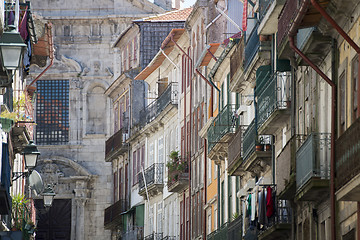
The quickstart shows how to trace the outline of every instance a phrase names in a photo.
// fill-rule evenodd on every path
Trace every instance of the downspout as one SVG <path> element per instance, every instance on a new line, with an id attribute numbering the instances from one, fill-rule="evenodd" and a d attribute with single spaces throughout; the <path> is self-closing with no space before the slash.
<path id="1" fill-rule="evenodd" d="M 191 239 L 191 221 L 192 219 L 190 218 L 191 214 L 191 165 L 191 144 L 189 144 L 190 150 L 188 149 L 187 148 L 188 152 L 186 154 L 188 157 L 189 178 L 189 213 L 188 214 L 189 218 L 189 231 L 188 236 L 189 234 L 189 239 Z M 185 129 L 185 149 L 186 149 L 188 144 L 187 143 L 187 129 L 186 124 L 187 126 L 186 117 L 186 83 L 185 81 L 184 94 L 184 117 L 185 123 L 184 121 Z M 172 41 L 184 55 L 188 58 L 190 62 L 190 67 L 192 64 L 192 59 L 178 44 L 173 38 L 173 35 L 170 35 L 170 41 Z M 192 116 L 191 112 L 192 100 L 192 80 L 191 78 L 190 80 L 190 113 L 189 126 L 191 130 L 191 122 Z M 191 136 L 190 138 L 190 143 L 191 141 Z M 191 131 L 190 129 L 190 133 L 191 135 Z M 184 73 L 187 74 L 187 73 L 188 72 Z M 190 73 L 190 79 L 191 75 Z"/>
<path id="2" fill-rule="evenodd" d="M 204 204 L 208 203 L 207 202 L 207 141 L 208 140 L 204 139 L 204 198 Z M 204 207 L 204 213 L 203 230 L 203 239 L 206 240 L 206 220 L 207 222 L 206 214 L 206 210 Z"/>
<path id="3" fill-rule="evenodd" d="M 38 81 L 41 76 L 53 65 L 54 57 L 53 37 L 52 34 L 52 25 L 51 23 L 47 23 L 46 25 L 47 29 L 47 33 L 49 44 L 49 52 L 50 64 L 34 79 L 30 84 L 26 86 L 24 91 L 27 91 L 28 87 L 29 87 Z"/>
<path id="4" fill-rule="evenodd" d="M 335 218 L 336 220 L 335 213 L 336 215 L 335 206 L 335 130 L 336 108 L 336 85 L 308 58 L 295 46 L 294 39 L 294 33 L 289 32 L 289 39 L 290 47 L 306 62 L 330 85 L 332 94 L 331 115 L 331 148 L 330 171 L 330 194 L 331 210 L 330 208 L 331 214 L 331 240 L 336 240 L 336 229 Z M 294 32 L 296 31 L 294 26 L 293 28 Z"/>

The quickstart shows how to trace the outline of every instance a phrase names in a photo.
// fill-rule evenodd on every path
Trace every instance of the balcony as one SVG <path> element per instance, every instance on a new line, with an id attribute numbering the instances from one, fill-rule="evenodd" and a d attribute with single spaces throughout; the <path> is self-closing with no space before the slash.
<path id="1" fill-rule="evenodd" d="M 277 32 L 277 25 L 278 17 L 286 1 L 287 0 L 259 0 L 259 13 L 260 21 L 259 30 L 259 34 L 264 35 L 271 35 Z"/>
<path id="2" fill-rule="evenodd" d="M 126 139 L 126 135 L 127 134 L 123 133 L 123 129 L 121 129 L 117 132 L 106 141 L 105 146 L 105 161 L 109 162 L 111 161 L 118 156 L 119 156 L 128 151 L 129 147 L 129 144 L 125 143 L 124 140 Z"/>
<path id="3" fill-rule="evenodd" d="M 221 228 L 216 230 L 208 235 L 206 239 L 211 240 L 223 240 L 228 239 L 228 224 L 226 223 L 222 225 Z"/>
<path id="4" fill-rule="evenodd" d="M 240 167 L 242 172 L 250 172 L 254 175 L 258 175 L 265 170 L 265 168 L 271 164 L 272 152 L 271 153 L 270 136 L 263 135 L 257 136 L 255 118 L 248 127 L 244 133 L 243 140 L 244 138 L 243 145 L 243 160 Z"/>
<path id="5" fill-rule="evenodd" d="M 271 45 L 271 41 L 264 41 L 260 42 L 259 36 L 258 33 L 258 29 L 259 25 L 257 24 L 256 24 L 245 43 L 244 70 L 244 75 L 245 73 L 244 80 L 246 81 L 254 75 L 257 68 L 262 65 L 266 65 L 269 64 L 270 60 Z"/>
<path id="6" fill-rule="evenodd" d="M 0 171 L 1 169 L 0 184 L 0 215 L 9 215 L 11 212 L 11 201 L 12 201 L 10 196 L 11 176 L 11 168 L 9 160 L 9 155 L 3 152 L 5 148 L 3 148 L 3 150 L 1 162 L 1 166 Z M 6 150 L 8 153 L 7 149 Z"/>
<path id="7" fill-rule="evenodd" d="M 244 53 L 245 49 L 244 44 L 244 38 L 242 37 L 240 41 L 236 46 L 235 49 L 230 57 L 230 85 L 229 87 L 232 92 L 241 92 L 246 88 L 247 84 L 241 76 L 243 75 L 244 71 Z"/>
<path id="8" fill-rule="evenodd" d="M 242 221 L 242 217 L 241 215 L 239 216 L 228 224 L 228 240 L 241 240 L 242 238 L 242 228 L 243 224 Z"/>
<path id="9" fill-rule="evenodd" d="M 296 196 L 296 200 L 303 201 L 316 201 L 326 197 L 329 191 L 330 165 L 330 143 L 331 141 L 330 134 L 324 133 L 311 133 L 296 153 L 296 185 L 297 191 Z"/>
<path id="10" fill-rule="evenodd" d="M 166 236 L 161 239 L 163 240 L 174 240 L 178 239 L 174 236 Z"/>
<path id="11" fill-rule="evenodd" d="M 320 21 L 322 17 L 320 13 L 311 5 L 313 4 L 308 4 L 308 1 L 303 1 L 287 0 L 279 16 L 278 25 L 277 40 L 278 52 L 279 58 L 283 59 L 288 58 L 295 55 L 292 51 L 289 46 L 288 37 L 289 31 L 294 23 L 295 18 L 298 17 L 299 11 L 303 4 L 307 4 L 307 7 L 305 7 L 305 13 L 301 20 L 299 18 L 299 24 L 298 28 L 300 29 L 318 26 Z M 326 8 L 330 1 L 326 0 L 319 0 L 318 3 L 324 8 Z"/>
<path id="12" fill-rule="evenodd" d="M 336 185 L 337 192 L 336 193 L 337 199 L 341 201 L 358 201 L 360 198 L 360 153 L 360 138 L 359 140 L 360 132 L 360 117 L 336 140 L 336 174 L 337 178 Z"/>
<path id="13" fill-rule="evenodd" d="M 171 166 L 169 165 L 170 161 L 167 165 L 168 169 L 168 182 L 167 184 L 169 193 L 170 192 L 181 192 L 184 188 L 188 187 L 189 181 L 189 172 L 188 163 L 187 159 L 181 159 L 183 160 L 178 160 L 178 162 L 173 163 Z"/>
<path id="14" fill-rule="evenodd" d="M 144 236 L 144 228 L 142 227 L 133 227 L 133 229 L 122 233 L 121 239 L 125 239 L 138 240 L 143 240 Z"/>
<path id="15" fill-rule="evenodd" d="M 144 126 L 153 122 L 157 122 L 155 120 L 160 116 L 166 116 L 167 113 L 172 110 L 176 108 L 173 107 L 177 107 L 178 101 L 178 87 L 177 83 L 173 82 L 174 83 L 171 83 L 157 99 L 151 103 L 143 110 L 140 113 L 141 118 L 140 123 L 143 127 Z M 166 121 L 167 119 L 160 118 L 158 118 L 163 120 L 161 121 Z M 175 114 L 175 110 L 173 113 Z"/>
<path id="16" fill-rule="evenodd" d="M 312 27 L 308 28 L 300 29 L 299 28 L 297 36 L 297 47 L 312 61 L 317 65 L 321 63 L 329 52 L 331 48 L 331 37 L 322 35 L 316 27 Z M 302 58 L 298 58 L 298 65 L 307 65 Z"/>
<path id="17" fill-rule="evenodd" d="M 144 240 L 162 240 L 163 238 L 163 233 L 153 233 L 149 235 L 144 238 Z"/>
<path id="18" fill-rule="evenodd" d="M 122 217 L 121 213 L 125 212 L 129 208 L 127 200 L 122 199 L 105 209 L 104 220 L 104 225 L 106 229 L 115 229 L 119 227 L 122 223 Z"/>
<path id="19" fill-rule="evenodd" d="M 228 151 L 228 168 L 227 170 L 229 174 L 233 176 L 237 176 L 241 175 L 241 170 L 240 166 L 242 162 L 243 152 L 243 136 L 247 126 L 240 126 L 233 137 L 229 142 Z"/>
<path id="20" fill-rule="evenodd" d="M 258 100 L 257 117 L 258 115 L 258 133 L 271 135 L 275 133 L 278 129 L 284 126 L 288 121 L 290 117 L 291 101 L 290 93 L 291 93 L 290 85 L 291 83 L 291 72 L 275 72 L 272 76 L 270 70 L 262 76 L 257 76 L 256 83 L 256 93 Z M 262 69 L 259 67 L 258 71 Z"/>
<path id="21" fill-rule="evenodd" d="M 163 191 L 163 187 L 164 183 L 163 178 L 163 174 L 164 164 L 162 163 L 155 163 L 146 169 L 144 172 L 146 182 L 146 186 L 145 183 L 144 178 L 142 173 L 139 173 L 139 195 L 141 195 L 146 198 L 147 196 L 147 191 L 149 195 L 149 196 L 153 196 Z"/>
<path id="22" fill-rule="evenodd" d="M 275 162 L 277 171 L 277 175 L 276 180 L 277 190 L 279 194 L 279 199 L 288 200 L 293 200 L 295 196 L 296 192 L 296 179 L 295 181 L 296 175 L 296 151 L 304 142 L 307 136 L 298 134 L 294 136 L 287 142 L 285 146 L 277 157 Z"/>
<path id="23" fill-rule="evenodd" d="M 33 137 L 34 127 L 35 122 L 33 121 L 34 117 L 34 109 L 31 100 L 30 96 L 25 92 L 16 100 L 15 98 L 14 104 L 15 106 L 14 111 L 17 115 L 16 117 L 16 121 L 12 129 L 11 136 L 12 136 L 13 148 L 15 153 L 22 153 L 23 149 Z"/>
<path id="24" fill-rule="evenodd" d="M 264 227 L 260 232 L 258 236 L 258 240 L 287 240 L 291 238 L 291 221 L 292 217 L 290 205 L 286 200 L 279 200 L 277 203 L 275 216 L 270 220 L 269 224 Z"/>
<path id="25" fill-rule="evenodd" d="M 228 142 L 231 138 L 235 132 L 238 125 L 238 121 L 235 117 L 234 113 L 236 109 L 236 106 L 232 104 L 228 104 L 228 105 L 224 107 L 218 115 L 213 121 L 212 125 L 208 128 L 207 132 L 208 140 L 208 157 L 213 160 L 218 161 L 223 160 L 227 156 L 227 152 Z"/>

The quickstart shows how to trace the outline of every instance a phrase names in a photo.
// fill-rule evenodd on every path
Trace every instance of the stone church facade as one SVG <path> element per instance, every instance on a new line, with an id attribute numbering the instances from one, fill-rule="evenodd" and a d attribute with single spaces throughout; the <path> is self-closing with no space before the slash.
<path id="1" fill-rule="evenodd" d="M 58 234 L 66 232 L 72 240 L 91 239 L 110 239 L 112 233 L 104 228 L 104 209 L 111 204 L 112 190 L 111 163 L 104 161 L 105 141 L 111 134 L 110 121 L 112 112 L 110 99 L 106 97 L 104 93 L 114 79 L 114 71 L 119 71 L 119 54 L 113 51 L 112 44 L 120 34 L 133 20 L 147 16 L 151 14 L 164 13 L 164 9 L 158 6 L 169 6 L 166 1 L 154 2 L 158 5 L 142 0 L 117 0 L 95 1 L 83 0 L 79 1 L 63 0 L 32 0 L 32 10 L 52 22 L 55 53 L 53 66 L 46 72 L 37 83 L 37 98 L 35 103 L 37 124 L 35 139 L 41 153 L 37 168 L 44 181 L 44 185 L 51 184 L 56 193 L 53 207 L 56 209 L 57 204 L 65 200 L 69 203 L 68 210 L 68 225 L 57 231 L 48 232 L 45 228 L 43 232 L 39 230 L 38 234 L 43 234 L 45 239 L 50 235 Z M 44 69 L 34 68 L 34 74 L 29 76 L 29 82 Z"/>

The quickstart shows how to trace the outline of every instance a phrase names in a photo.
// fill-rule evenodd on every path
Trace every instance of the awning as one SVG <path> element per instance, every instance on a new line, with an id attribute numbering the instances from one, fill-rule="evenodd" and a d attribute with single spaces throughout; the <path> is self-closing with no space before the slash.
<path id="1" fill-rule="evenodd" d="M 160 66 L 163 62 L 166 57 L 165 57 L 161 51 L 159 51 L 145 69 L 142 70 L 135 78 L 135 80 L 144 80 Z M 172 37 L 175 42 L 177 42 L 185 31 L 185 29 L 172 29 L 168 36 L 166 37 L 161 46 L 162 49 L 166 55 L 170 54 L 174 48 L 175 45 L 171 40 Z"/>

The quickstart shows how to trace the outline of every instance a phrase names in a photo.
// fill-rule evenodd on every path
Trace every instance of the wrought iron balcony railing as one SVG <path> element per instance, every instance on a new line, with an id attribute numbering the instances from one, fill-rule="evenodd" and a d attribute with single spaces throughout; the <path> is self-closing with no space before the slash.
<path id="1" fill-rule="evenodd" d="M 111 225 L 111 223 L 116 222 L 120 222 L 120 221 L 122 217 L 120 214 L 128 210 L 128 201 L 124 199 L 122 199 L 116 202 L 112 205 L 105 209 L 104 220 L 104 225 L 107 226 Z"/>
<path id="2" fill-rule="evenodd" d="M 290 203 L 286 200 L 278 200 L 275 208 L 276 212 L 274 213 L 274 217 L 270 218 L 268 224 L 264 226 L 264 228 L 260 231 L 259 235 L 265 234 L 266 230 L 275 231 L 277 230 L 270 230 L 273 226 L 277 225 L 286 224 L 291 224 L 292 220 L 292 211 L 290 205 Z M 284 230 L 280 228 L 282 227 L 276 227 L 280 230 Z M 291 232 L 291 227 L 287 229 Z"/>
<path id="3" fill-rule="evenodd" d="M 223 240 L 228 239 L 228 224 L 227 223 L 223 224 L 220 228 L 221 229 L 218 229 L 208 235 L 207 238 L 209 240 Z"/>
<path id="4" fill-rule="evenodd" d="M 189 178 L 189 173 L 188 162 L 186 158 L 182 159 L 180 159 L 176 162 L 168 163 L 167 168 L 168 166 L 168 180 L 167 184 L 169 192 L 175 192 L 181 189 L 186 185 L 187 185 Z"/>
<path id="5" fill-rule="evenodd" d="M 162 240 L 163 238 L 163 233 L 153 233 L 149 235 L 144 238 L 144 240 Z"/>
<path id="6" fill-rule="evenodd" d="M 281 12 L 279 16 L 278 22 L 277 41 L 277 46 L 280 47 L 284 41 L 288 36 L 288 33 L 292 24 L 294 19 L 298 12 L 298 0 L 290 0 L 286 1 L 285 5 Z"/>
<path id="7" fill-rule="evenodd" d="M 239 216 L 228 224 L 228 240 L 240 240 L 242 239 L 243 219 L 241 215 L 239 215 Z"/>
<path id="8" fill-rule="evenodd" d="M 263 19 L 269 8 L 274 1 L 275 0 L 259 0 L 259 17 L 260 21 Z"/>
<path id="9" fill-rule="evenodd" d="M 236 112 L 236 106 L 233 104 L 227 104 L 221 111 L 218 115 L 213 121 L 213 123 L 209 128 L 207 133 L 208 137 L 208 152 L 210 152 L 214 146 L 218 143 L 223 136 L 229 133 L 235 133 L 236 129 L 239 124 L 239 120 L 236 117 L 235 110 Z"/>
<path id="10" fill-rule="evenodd" d="M 149 188 L 153 185 L 159 184 L 163 184 L 164 183 L 163 178 L 163 174 L 164 164 L 162 163 L 157 163 L 153 164 L 144 171 L 145 178 L 147 187 Z M 142 173 L 139 173 L 139 192 L 144 191 L 145 189 L 145 182 Z"/>
<path id="11" fill-rule="evenodd" d="M 237 161 L 239 161 L 243 155 L 243 144 L 244 138 L 243 140 L 245 129 L 248 127 L 246 126 L 239 126 L 233 138 L 229 143 L 228 150 L 228 165 L 229 167 L 235 165 Z"/>
<path id="12" fill-rule="evenodd" d="M 256 24 L 256 25 L 253 29 L 247 40 L 246 38 L 245 49 L 245 54 L 244 71 L 246 71 L 249 66 L 254 58 L 260 47 L 260 43 L 258 33 L 258 28 L 259 24 Z"/>
<path id="13" fill-rule="evenodd" d="M 336 169 L 337 189 L 339 189 L 360 173 L 360 137 L 359 139 L 360 133 L 360 117 L 336 140 Z"/>
<path id="14" fill-rule="evenodd" d="M 121 239 L 125 239 L 138 240 L 143 240 L 144 236 L 144 228 L 142 227 L 133 227 L 133 229 L 122 233 L 121 235 Z"/>
<path id="15" fill-rule="evenodd" d="M 107 140 L 105 144 L 105 159 L 107 159 L 117 152 L 119 152 L 126 151 L 128 148 L 128 144 L 123 142 L 125 141 L 125 134 L 123 133 L 123 129 L 121 129 L 118 131 Z"/>
<path id="16" fill-rule="evenodd" d="M 326 133 L 311 133 L 296 153 L 296 185 L 298 190 L 307 183 L 311 178 L 324 179 L 330 179 L 330 163 L 331 139 L 330 134 Z"/>
<path id="17" fill-rule="evenodd" d="M 171 104 L 173 105 L 177 105 L 178 103 L 178 87 L 177 83 L 174 82 L 170 84 L 169 85 L 163 93 L 154 101 L 150 104 L 143 110 L 140 112 L 141 120 L 141 125 L 145 125 L 151 122 L 157 117 L 159 116 L 162 111 L 164 111 L 167 106 Z"/>
<path id="18" fill-rule="evenodd" d="M 258 115 L 258 129 L 272 115 L 272 113 L 279 109 L 285 109 L 290 108 L 290 102 L 291 100 L 290 95 L 291 91 L 290 87 L 291 81 L 291 72 L 276 72 L 271 76 L 269 71 L 269 75 L 263 78 L 258 82 L 257 80 L 256 86 L 257 84 L 256 92 L 258 99 L 258 109 L 257 107 Z"/>

